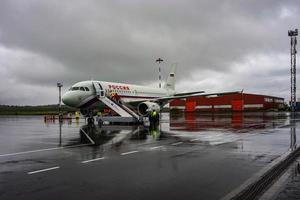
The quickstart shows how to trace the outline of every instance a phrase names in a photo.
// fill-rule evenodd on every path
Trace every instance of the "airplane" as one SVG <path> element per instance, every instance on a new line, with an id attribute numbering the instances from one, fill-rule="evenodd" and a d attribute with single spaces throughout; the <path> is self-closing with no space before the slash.
<path id="1" fill-rule="evenodd" d="M 92 117 L 97 113 L 94 111 L 105 105 L 109 107 L 121 116 L 124 117 L 134 117 L 138 118 L 141 116 L 147 116 L 152 111 L 156 111 L 158 112 L 170 101 L 174 99 L 180 99 L 194 96 L 200 93 L 204 93 L 204 91 L 200 91 L 183 93 L 177 93 L 175 89 L 175 77 L 176 65 L 173 65 L 165 83 L 163 87 L 161 88 L 150 87 L 130 84 L 91 80 L 79 82 L 73 85 L 62 97 L 63 104 L 80 109 L 82 114 L 88 117 Z M 132 111 L 136 109 L 136 112 Z"/>

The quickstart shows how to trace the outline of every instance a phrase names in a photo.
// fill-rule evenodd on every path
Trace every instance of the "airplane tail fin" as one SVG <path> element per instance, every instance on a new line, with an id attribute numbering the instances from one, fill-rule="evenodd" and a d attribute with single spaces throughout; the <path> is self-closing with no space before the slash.
<path id="1" fill-rule="evenodd" d="M 170 90 L 175 90 L 175 77 L 177 65 L 177 63 L 171 65 L 171 70 L 166 82 L 164 86 L 165 89 Z"/>

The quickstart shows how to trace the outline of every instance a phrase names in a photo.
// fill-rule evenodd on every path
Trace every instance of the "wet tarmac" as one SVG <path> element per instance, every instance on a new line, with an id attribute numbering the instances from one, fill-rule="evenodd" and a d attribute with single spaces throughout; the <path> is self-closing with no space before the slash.
<path id="1" fill-rule="evenodd" d="M 299 143 L 297 120 L 295 130 L 291 131 L 289 115 L 282 113 L 244 113 L 205 115 L 191 114 L 164 114 L 159 129 L 150 131 L 142 127 L 108 126 L 103 126 L 100 131 L 103 137 L 97 137 L 96 145 L 92 145 L 84 135 L 79 133 L 80 127 L 84 125 L 84 120 L 76 121 L 66 121 L 60 126 L 58 122 L 44 121 L 42 117 L 33 116 L 5 117 L 0 117 L 0 199 L 121 199 L 163 199 L 167 198 L 178 199 L 219 199 L 240 185 L 254 174 L 294 146 Z"/>
<path id="2" fill-rule="evenodd" d="M 289 176 L 286 182 L 284 183 L 282 191 L 280 191 L 280 192 L 276 198 L 273 199 L 277 200 L 281 200 L 300 199 L 300 157 L 299 159 L 295 161 L 293 165 L 292 165 L 287 173 L 289 173 Z"/>

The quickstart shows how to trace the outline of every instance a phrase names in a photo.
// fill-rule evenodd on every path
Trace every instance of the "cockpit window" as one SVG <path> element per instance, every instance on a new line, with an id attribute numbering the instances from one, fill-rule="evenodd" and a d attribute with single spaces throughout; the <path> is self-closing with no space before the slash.
<path id="1" fill-rule="evenodd" d="M 73 91 L 79 90 L 82 91 L 90 91 L 88 87 L 72 87 L 68 90 Z"/>
<path id="2" fill-rule="evenodd" d="M 79 90 L 79 87 L 72 87 L 71 89 L 72 91 Z"/>

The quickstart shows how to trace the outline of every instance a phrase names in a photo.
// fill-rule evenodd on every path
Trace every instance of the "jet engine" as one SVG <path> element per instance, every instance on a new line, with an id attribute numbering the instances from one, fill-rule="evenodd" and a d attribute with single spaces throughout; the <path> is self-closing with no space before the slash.
<path id="1" fill-rule="evenodd" d="M 160 107 L 159 104 L 153 102 L 145 101 L 147 102 L 143 102 L 138 105 L 137 110 L 138 108 L 138 113 L 143 116 L 146 116 L 149 112 L 154 111 L 160 112 L 158 111 L 160 111 Z"/>

